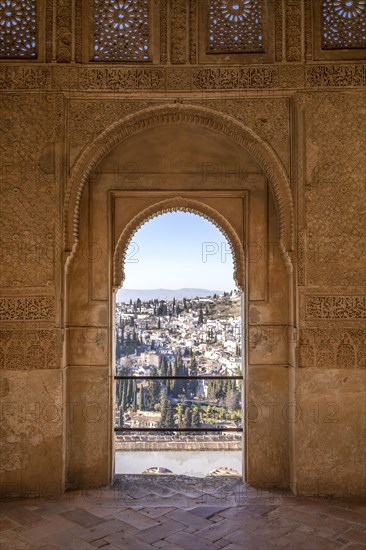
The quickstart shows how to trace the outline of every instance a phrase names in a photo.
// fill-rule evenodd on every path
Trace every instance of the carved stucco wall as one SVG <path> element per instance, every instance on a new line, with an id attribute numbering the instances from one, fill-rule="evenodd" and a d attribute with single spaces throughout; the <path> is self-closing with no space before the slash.
<path id="1" fill-rule="evenodd" d="M 62 421 L 63 411 L 62 392 L 60 310 L 61 193 L 60 162 L 60 146 L 63 141 L 63 124 L 64 100 L 61 94 L 30 93 L 30 94 L 3 94 L 1 98 L 1 134 L 0 138 L 1 160 L 1 260 L 2 266 L 0 308 L 1 332 L 0 357 L 1 379 L 1 465 L 2 469 L 1 482 L 7 486 L 6 492 L 20 493 L 22 487 L 37 495 L 46 482 L 50 490 L 53 483 L 60 489 L 63 478 L 62 447 Z"/>
<path id="2" fill-rule="evenodd" d="M 288 424 L 290 439 L 289 461 L 293 489 L 305 493 L 361 494 L 364 490 L 365 392 L 366 347 L 365 310 L 365 106 L 362 88 L 366 82 L 366 66 L 355 59 L 345 62 L 341 52 L 325 61 L 317 62 L 312 33 L 314 25 L 310 1 L 274 2 L 274 63 L 231 65 L 225 63 L 198 65 L 199 36 L 195 30 L 198 16 L 197 3 L 191 2 L 183 24 L 186 32 L 172 34 L 166 6 L 171 2 L 161 2 L 160 63 L 153 66 L 114 66 L 82 64 L 81 1 L 59 3 L 55 15 L 47 1 L 44 63 L 2 61 L 0 68 L 1 120 L 0 130 L 2 219 L 1 242 L 2 271 L 0 309 L 1 331 L 1 433 L 2 439 L 1 480 L 4 493 L 48 492 L 53 482 L 62 491 L 67 467 L 65 460 L 66 441 L 74 454 L 92 442 L 66 439 L 66 417 L 73 413 L 76 423 L 83 421 L 91 402 L 105 398 L 108 376 L 97 364 L 105 364 L 109 346 L 104 332 L 71 333 L 74 364 L 89 342 L 97 341 L 96 364 L 88 374 L 98 396 L 84 389 L 89 386 L 76 370 L 70 374 L 75 392 L 65 395 L 64 368 L 66 363 L 63 270 L 74 239 L 63 241 L 64 206 L 70 172 L 90 145 L 112 126 L 135 112 L 181 102 L 208 109 L 237 120 L 271 149 L 289 179 L 295 206 L 295 248 L 291 255 L 296 275 L 293 295 L 295 332 L 285 336 L 294 340 L 297 351 L 289 360 L 290 388 L 287 411 L 273 409 Z M 266 386 L 258 369 L 256 384 L 264 390 L 262 402 L 273 402 L 274 386 Z M 81 470 L 71 480 L 76 483 L 89 483 Z M 184 3 L 176 2 L 177 9 L 185 13 Z M 96 303 L 96 317 L 105 315 Z M 255 319 L 260 307 L 252 310 Z"/>
<path id="3" fill-rule="evenodd" d="M 365 103 L 363 94 L 344 92 L 305 94 L 298 99 L 299 113 L 305 136 L 302 187 L 302 196 L 299 202 L 299 238 L 301 242 L 301 264 L 299 295 L 299 367 L 296 373 L 296 392 L 298 407 L 296 466 L 298 491 L 310 492 L 316 488 L 321 493 L 336 492 L 350 494 L 360 492 L 365 485 L 364 455 L 365 451 L 365 377 L 366 359 L 365 352 L 366 338 L 365 321 L 366 317 L 365 278 L 366 273 L 365 174 Z M 346 463 L 352 463 L 352 475 L 347 474 Z M 332 477 L 326 473 L 331 470 Z"/>

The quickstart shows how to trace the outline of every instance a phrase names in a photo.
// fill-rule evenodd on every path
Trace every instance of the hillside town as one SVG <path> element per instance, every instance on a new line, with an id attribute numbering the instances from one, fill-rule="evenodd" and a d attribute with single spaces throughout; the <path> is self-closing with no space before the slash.
<path id="1" fill-rule="evenodd" d="M 230 378 L 241 376 L 242 369 L 241 332 L 241 298 L 238 290 L 206 297 L 143 301 L 138 298 L 127 303 L 117 303 L 116 308 L 116 376 L 132 377 L 116 380 L 115 425 L 118 429 L 129 428 L 168 428 L 224 429 L 241 427 L 241 380 Z M 168 379 L 177 375 L 180 379 Z"/>

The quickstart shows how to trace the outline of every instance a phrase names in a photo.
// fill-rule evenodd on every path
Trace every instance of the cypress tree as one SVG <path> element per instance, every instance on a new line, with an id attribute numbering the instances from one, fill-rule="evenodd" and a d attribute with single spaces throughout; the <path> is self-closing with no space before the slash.
<path id="1" fill-rule="evenodd" d="M 184 409 L 182 405 L 182 404 L 179 403 L 177 406 L 177 415 L 176 413 L 177 423 L 178 427 L 184 427 L 184 418 L 183 420 Z"/>
<path id="2" fill-rule="evenodd" d="M 199 324 L 203 324 L 204 321 L 203 314 L 202 304 L 200 304 L 199 312 L 198 321 Z"/>
<path id="3" fill-rule="evenodd" d="M 133 399 L 133 382 L 130 378 L 128 381 L 127 391 L 126 402 L 127 406 L 128 406 L 132 405 Z"/>
<path id="4" fill-rule="evenodd" d="M 185 410 L 184 415 L 184 427 L 188 428 L 192 427 L 192 413 L 190 408 L 188 406 Z"/>
<path id="5" fill-rule="evenodd" d="M 132 389 L 132 409 L 135 413 L 137 409 L 137 385 L 136 380 L 133 380 Z"/>
<path id="6" fill-rule="evenodd" d="M 192 417 L 192 427 L 199 427 L 201 423 L 199 408 L 198 407 L 194 407 Z"/>
<path id="7" fill-rule="evenodd" d="M 178 383 L 181 382 L 178 380 L 171 380 L 170 383 L 170 388 L 171 394 L 173 397 L 177 397 L 178 395 L 179 387 Z M 175 358 L 174 363 L 172 369 L 172 376 L 176 376 L 178 375 L 177 364 L 177 358 Z"/>
<path id="8" fill-rule="evenodd" d="M 144 389 L 141 383 L 140 388 L 139 395 L 138 406 L 138 410 L 142 410 L 141 411 L 145 410 L 144 403 L 144 397 L 143 392 L 144 394 Z"/>
<path id="9" fill-rule="evenodd" d="M 124 423 L 124 415 L 122 407 L 120 407 L 119 410 L 120 414 L 119 419 L 119 427 L 123 427 Z"/>
<path id="10" fill-rule="evenodd" d="M 167 414 L 167 398 L 165 394 L 162 394 L 160 401 L 160 415 L 161 413 L 160 426 L 162 428 L 166 428 Z"/>
<path id="11" fill-rule="evenodd" d="M 174 428 L 174 413 L 172 405 L 170 401 L 168 400 L 167 399 L 166 412 L 166 426 L 164 427 L 170 428 Z"/>
<path id="12" fill-rule="evenodd" d="M 127 403 L 126 404 L 127 396 L 127 382 L 128 381 L 124 380 L 122 382 L 122 388 L 121 407 L 124 412 L 125 412 Z"/>
<path id="13" fill-rule="evenodd" d="M 160 376 L 162 376 L 166 377 L 168 374 L 168 363 L 165 355 L 162 355 L 160 361 Z"/>

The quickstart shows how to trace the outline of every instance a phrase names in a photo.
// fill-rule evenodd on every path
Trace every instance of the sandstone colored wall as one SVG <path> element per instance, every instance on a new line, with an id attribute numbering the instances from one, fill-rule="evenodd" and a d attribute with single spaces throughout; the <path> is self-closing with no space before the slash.
<path id="1" fill-rule="evenodd" d="M 166 2 L 161 2 L 160 49 L 153 65 L 96 64 L 87 62 L 80 2 L 57 2 L 56 14 L 46 2 L 44 42 L 37 62 L 0 60 L 1 116 L 0 132 L 2 213 L 0 306 L 1 488 L 2 494 L 56 494 L 68 487 L 108 483 L 112 472 L 111 383 L 111 306 L 113 237 L 109 232 L 116 218 L 106 190 L 171 190 L 169 177 L 153 177 L 151 167 L 137 175 L 146 151 L 141 152 L 137 124 L 135 134 L 129 137 L 127 157 L 123 157 L 124 144 L 107 150 L 107 139 L 113 125 L 128 129 L 132 115 L 164 106 L 207 109 L 216 128 L 200 130 L 200 121 L 190 125 L 192 133 L 209 141 L 214 134 L 218 157 L 180 158 L 176 176 L 191 171 L 189 189 L 205 189 L 197 163 L 210 162 L 207 190 L 239 190 L 250 195 L 251 232 L 264 253 L 246 269 L 247 311 L 247 432 L 246 465 L 248 482 L 259 485 L 290 485 L 295 492 L 309 494 L 363 495 L 365 491 L 365 374 L 366 370 L 365 227 L 365 65 L 351 52 L 319 52 L 314 38 L 316 27 L 311 1 L 274 2 L 274 18 L 271 27 L 272 59 L 206 62 L 197 31 L 198 4 L 178 2 L 175 14 L 186 32 L 168 32 Z M 259 189 L 238 180 L 229 162 L 222 168 L 223 157 L 237 154 L 248 164 L 258 143 L 268 170 L 261 170 L 267 184 Z M 286 212 L 280 208 L 280 193 L 272 186 L 281 179 L 290 182 L 294 237 L 280 247 L 280 227 L 286 227 Z M 218 119 L 226 116 L 228 129 L 232 119 L 247 129 L 245 143 L 239 146 Z M 75 216 L 76 188 L 94 154 L 96 161 L 85 178 L 85 189 Z M 244 219 L 227 203 L 226 218 L 237 227 Z M 183 118 L 173 123 L 166 114 L 166 128 L 187 128 Z M 104 276 L 97 266 L 108 265 L 107 286 L 100 286 Z M 167 162 L 155 139 L 154 158 Z M 103 151 L 113 165 L 108 177 L 107 162 L 94 152 Z M 187 191 L 187 179 L 181 175 L 176 186 Z M 80 245 L 71 260 L 76 237 Z M 72 223 L 80 220 L 80 235 Z"/>

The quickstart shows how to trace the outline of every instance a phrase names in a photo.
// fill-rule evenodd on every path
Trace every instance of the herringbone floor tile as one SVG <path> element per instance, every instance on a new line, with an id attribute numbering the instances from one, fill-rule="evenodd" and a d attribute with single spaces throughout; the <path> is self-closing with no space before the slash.
<path id="1" fill-rule="evenodd" d="M 297 550 L 366 549 L 366 507 L 361 504 L 332 499 L 296 497 L 283 491 L 259 491 L 245 486 L 237 479 L 229 478 L 201 479 L 167 476 L 120 476 L 112 486 L 94 491 L 71 491 L 54 500 L 42 499 L 25 499 L 2 501 L 0 516 L 0 550 L 94 550 L 98 548 L 105 550 L 221 550 L 263 550 L 278 549 Z"/>

